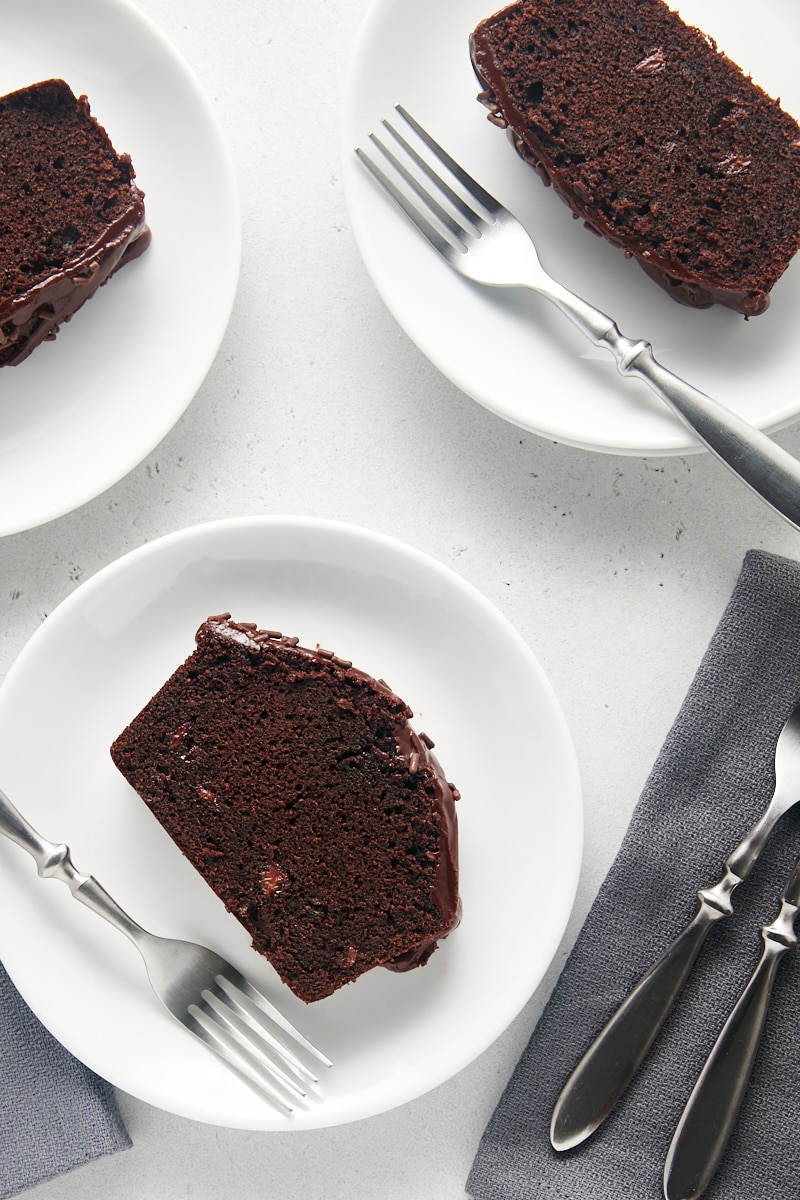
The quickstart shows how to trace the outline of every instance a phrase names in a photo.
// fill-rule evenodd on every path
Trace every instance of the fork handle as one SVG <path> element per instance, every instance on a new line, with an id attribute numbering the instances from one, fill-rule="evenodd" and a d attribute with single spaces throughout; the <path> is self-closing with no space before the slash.
<path id="1" fill-rule="evenodd" d="M 664 1194 L 667 1200 L 696 1200 L 710 1183 L 724 1154 L 739 1113 L 763 1032 L 777 969 L 785 954 L 797 944 L 793 928 L 798 907 L 784 899 L 775 921 L 762 929 L 763 949 L 760 961 L 725 1024 L 699 1076 L 676 1129 L 666 1160 L 664 1172 Z"/>
<path id="2" fill-rule="evenodd" d="M 74 898 L 108 921 L 137 944 L 145 934 L 144 930 L 119 906 L 94 877 L 81 874 L 73 864 L 69 847 L 62 843 L 58 844 L 44 839 L 22 815 L 4 793 L 0 789 L 0 832 L 26 850 L 35 860 L 39 877 L 57 879 L 67 886 Z"/>
<path id="3" fill-rule="evenodd" d="M 640 980 L 597 1036 L 564 1085 L 552 1113 L 550 1129 L 551 1144 L 558 1151 L 570 1150 L 583 1142 L 603 1123 L 637 1072 L 682 988 L 711 927 L 725 912 L 704 900 L 701 893 L 701 903 L 695 916 L 657 961 Z"/>
<path id="4" fill-rule="evenodd" d="M 535 288 L 549 298 L 595 345 L 608 349 L 614 355 L 620 375 L 639 377 L 692 429 L 701 442 L 760 497 L 796 528 L 800 528 L 800 463 L 765 434 L 711 397 L 690 385 L 658 362 L 653 353 L 651 344 L 644 340 L 633 340 L 623 335 L 612 318 L 572 293 L 554 280 L 548 279 L 547 285 Z"/>
<path id="5" fill-rule="evenodd" d="M 714 886 L 701 889 L 698 893 L 699 906 L 694 917 L 663 954 L 640 980 L 597 1036 L 566 1082 L 553 1110 L 550 1130 L 551 1142 L 558 1151 L 571 1149 L 591 1136 L 610 1113 L 636 1074 L 688 978 L 698 954 L 712 926 L 733 912 L 732 898 L 736 889 L 749 875 L 781 812 L 779 808 L 769 805 L 726 860 L 724 873 Z M 800 871 L 790 884 L 800 892 Z"/>

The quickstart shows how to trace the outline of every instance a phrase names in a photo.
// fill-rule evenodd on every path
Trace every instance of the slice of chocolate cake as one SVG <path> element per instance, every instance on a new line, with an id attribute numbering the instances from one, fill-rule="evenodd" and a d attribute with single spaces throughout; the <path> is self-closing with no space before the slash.
<path id="1" fill-rule="evenodd" d="M 196 633 L 197 648 L 111 746 L 112 759 L 185 855 L 251 935 L 254 947 L 269 959 L 286 984 L 305 1001 L 319 1000 L 376 965 L 403 971 L 423 964 L 459 919 L 455 792 L 431 752 L 432 741 L 409 728 L 410 709 L 381 681 L 377 681 L 326 650 L 302 648 L 294 639 L 222 616 L 208 618 Z"/>
<path id="2" fill-rule="evenodd" d="M 482 22 L 470 36 L 473 67 L 485 90 L 478 97 L 490 110 L 490 119 L 509 130 L 516 149 L 592 230 L 637 259 L 646 272 L 682 303 L 699 308 L 718 303 L 750 316 L 767 308 L 770 291 L 800 246 L 800 126 L 699 30 L 688 26 L 661 0 L 521 0 Z"/>
<path id="3" fill-rule="evenodd" d="M 118 268 L 143 252 L 151 239 L 145 220 L 143 193 L 136 186 L 130 157 L 117 154 L 104 130 L 91 115 L 87 97 L 77 99 L 64 81 L 55 79 L 35 84 L 0 98 L 0 366 L 20 364 L 43 340 L 54 338 L 61 323 L 68 320 Z"/>

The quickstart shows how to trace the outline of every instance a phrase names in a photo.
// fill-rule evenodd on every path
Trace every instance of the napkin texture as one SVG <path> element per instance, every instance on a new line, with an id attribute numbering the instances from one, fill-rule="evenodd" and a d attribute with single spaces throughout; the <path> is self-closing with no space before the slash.
<path id="1" fill-rule="evenodd" d="M 761 954 L 760 927 L 778 915 L 780 894 L 800 849 L 800 812 L 793 810 L 780 821 L 751 876 L 733 895 L 734 914 L 712 928 L 681 997 L 632 1084 L 600 1129 L 581 1146 L 560 1155 L 551 1148 L 548 1132 L 552 1108 L 572 1068 L 626 994 L 697 911 L 697 889 L 715 884 L 724 872 L 724 861 L 769 801 L 774 782 L 774 748 L 780 729 L 800 697 L 800 563 L 752 550 L 746 556 L 735 588 L 638 802 L 622 844 L 543 1013 L 482 1138 L 466 1187 L 475 1200 L 661 1200 L 664 1159 L 681 1112 L 713 1042 Z M 704 1195 L 707 1200 L 796 1200 L 800 1195 L 800 951 L 783 958 L 753 1077 L 723 1164 Z"/>
<path id="2" fill-rule="evenodd" d="M 0 963 L 0 1200 L 13 1195 L 97 1158 L 129 1147 L 131 1143 L 118 1111 L 113 1089 L 67 1052 L 44 1027 L 25 1004 Z"/>

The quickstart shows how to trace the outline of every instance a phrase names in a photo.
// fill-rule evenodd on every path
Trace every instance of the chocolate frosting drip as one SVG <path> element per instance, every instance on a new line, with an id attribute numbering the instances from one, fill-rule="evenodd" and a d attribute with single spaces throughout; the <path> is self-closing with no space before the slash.
<path id="1" fill-rule="evenodd" d="M 433 897 L 442 915 L 444 929 L 438 937 L 422 944 L 413 951 L 394 960 L 387 967 L 396 971 L 408 970 L 424 964 L 433 952 L 439 940 L 457 927 L 461 919 L 461 904 L 458 888 L 458 841 L 456 803 L 460 793 L 447 780 L 437 758 L 432 752 L 432 744 L 429 739 L 417 734 L 410 725 L 397 726 L 396 733 L 399 755 L 416 771 L 426 772 L 435 789 L 437 809 L 440 825 L 440 842 L 436 881 L 434 885 Z"/>
<path id="2" fill-rule="evenodd" d="M 71 317 L 117 270 L 143 253 L 151 242 L 151 232 L 145 222 L 143 195 L 135 186 L 130 209 L 111 226 L 100 242 L 89 247 L 82 255 L 23 294 L 6 299 L 0 306 L 0 365 L 20 365 L 43 341 L 54 339 L 60 325 Z"/>
<path id="3" fill-rule="evenodd" d="M 460 793 L 447 779 L 437 757 L 432 753 L 433 743 L 425 734 L 419 734 L 405 721 L 398 721 L 395 727 L 396 753 L 410 773 L 423 773 L 432 787 L 440 832 L 436 875 L 432 892 L 432 898 L 441 915 L 441 927 L 435 936 L 425 941 L 413 950 L 383 965 L 388 969 L 400 972 L 411 970 L 426 963 L 440 941 L 459 925 L 462 913 L 458 877 L 458 828 L 456 806 Z M 260 630 L 254 624 L 234 622 L 229 612 L 207 618 L 196 634 L 197 643 L 208 637 L 213 637 L 233 640 L 258 652 L 265 642 L 279 642 L 297 654 L 319 662 L 326 662 L 402 705 L 407 717 L 413 717 L 413 712 L 383 680 L 374 678 L 328 650 L 318 646 L 313 649 L 299 645 L 298 638 L 288 637 L 275 630 Z"/>
<path id="4" fill-rule="evenodd" d="M 133 183 L 134 171 L 129 155 L 117 155 L 105 131 L 92 116 L 87 97 L 75 97 L 64 80 L 52 78 L 0 98 L 3 127 L 3 199 L 10 228 L 4 241 L 3 284 L 0 293 L 0 366 L 21 364 L 44 340 L 53 340 L 61 326 L 121 267 L 146 251 L 152 237 L 145 221 L 144 193 Z M 50 165 L 46 149 L 53 143 L 63 151 Z M 52 229 L 51 241 L 67 240 L 51 252 L 46 238 Z M 55 169 L 65 172 L 63 180 L 51 178 Z M 49 165 L 40 171 L 43 158 Z M 86 200 L 78 200 L 86 189 Z"/>

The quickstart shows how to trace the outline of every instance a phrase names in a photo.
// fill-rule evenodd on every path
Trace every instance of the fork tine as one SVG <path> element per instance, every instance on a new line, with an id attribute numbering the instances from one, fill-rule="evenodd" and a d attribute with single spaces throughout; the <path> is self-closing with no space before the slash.
<path id="1" fill-rule="evenodd" d="M 243 1026 L 243 1035 L 254 1040 L 259 1047 L 264 1043 L 280 1056 L 281 1060 L 292 1068 L 296 1074 L 314 1083 L 318 1082 L 318 1078 L 297 1056 L 292 1049 L 274 1034 L 268 1026 L 264 1014 L 242 994 L 241 997 L 229 988 L 222 988 L 218 985 L 206 993 L 206 998 L 211 997 L 225 1017 L 225 1021 L 229 1021 L 229 1013 L 234 1013 Z"/>
<path id="2" fill-rule="evenodd" d="M 401 104 L 395 104 L 395 110 L 409 128 L 462 188 L 462 195 L 456 191 L 435 165 L 428 161 L 391 122 L 384 118 L 381 123 L 391 135 L 404 157 L 400 158 L 372 131 L 368 137 L 391 167 L 398 180 L 392 178 L 360 147 L 356 147 L 356 155 L 439 253 L 454 265 L 453 256 L 454 246 L 465 252 L 472 239 L 487 229 L 501 208 L 498 202 L 459 165 Z M 420 179 L 420 174 L 430 181 L 451 207 L 444 208 Z M 398 183 L 400 179 L 423 204 L 424 212 Z M 453 240 L 448 240 L 430 219 L 432 216 Z"/>
<path id="3" fill-rule="evenodd" d="M 306 1096 L 306 1086 L 319 1083 L 317 1077 L 289 1050 L 263 1028 L 252 1022 L 240 1007 L 231 1007 L 225 994 L 216 988 L 205 991 L 197 1007 L 215 1020 L 236 1043 L 239 1049 L 252 1057 L 271 1074 L 275 1074 L 299 1096 Z"/>
<path id="4" fill-rule="evenodd" d="M 382 123 L 413 162 L 441 192 L 453 207 L 471 227 L 485 225 L 485 220 L 469 206 L 387 119 L 383 119 Z M 402 171 L 404 177 L 413 189 L 435 209 L 437 216 L 455 236 L 460 236 L 464 231 L 462 226 L 452 220 L 448 213 L 426 192 L 412 175 L 400 167 L 396 160 L 393 160 L 398 170 Z M 390 153 L 382 147 L 388 158 Z"/>
<path id="5" fill-rule="evenodd" d="M 427 219 L 420 210 L 395 183 L 373 160 L 361 147 L 356 147 L 355 153 L 384 189 L 423 235 L 439 253 L 446 257 L 452 248 L 451 244 Z M 393 164 L 402 177 L 405 170 L 374 134 L 370 134 L 370 138 Z M 413 189 L 419 194 L 421 189 L 417 186 Z M 437 203 L 430 198 L 434 206 Z"/>
<path id="6" fill-rule="evenodd" d="M 225 975 L 218 975 L 217 980 L 231 996 L 231 989 L 238 991 L 268 1018 L 282 1029 L 296 1042 L 325 1066 L 331 1068 L 332 1061 L 297 1029 L 246 977 L 232 969 Z"/>
<path id="7" fill-rule="evenodd" d="M 255 1039 L 252 1032 L 236 1019 L 235 1014 L 225 1008 L 212 993 L 207 993 L 197 1006 L 198 1012 L 211 1019 L 227 1036 L 233 1049 L 257 1068 L 260 1078 L 265 1071 L 268 1076 L 278 1081 L 298 1098 L 304 1098 L 307 1094 L 305 1085 L 271 1057 L 266 1046 Z M 294 1062 L 289 1063 L 284 1060 L 284 1065 L 294 1067 Z M 315 1082 L 313 1075 L 309 1082 Z"/>
<path id="8" fill-rule="evenodd" d="M 416 120 L 401 104 L 396 104 L 395 109 L 403 118 L 432 152 L 447 168 L 465 189 L 491 214 L 497 212 L 501 207 L 498 201 L 489 193 L 450 156 L 447 152 Z"/>
<path id="9" fill-rule="evenodd" d="M 291 1114 L 295 1107 L 285 1093 L 302 1098 L 306 1093 L 272 1062 L 266 1064 L 251 1053 L 246 1053 L 239 1038 L 227 1028 L 203 998 L 199 1004 L 190 1006 L 184 1022 L 189 1031 L 194 1034 L 246 1083 L 275 1104 L 284 1113 Z M 283 1085 L 283 1090 L 275 1084 Z"/>

